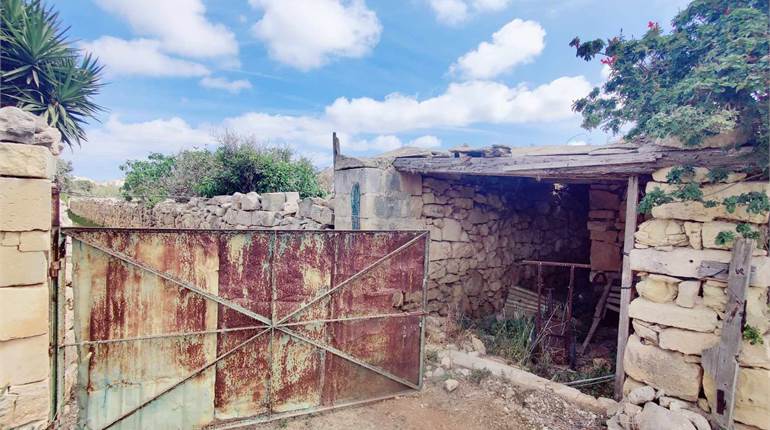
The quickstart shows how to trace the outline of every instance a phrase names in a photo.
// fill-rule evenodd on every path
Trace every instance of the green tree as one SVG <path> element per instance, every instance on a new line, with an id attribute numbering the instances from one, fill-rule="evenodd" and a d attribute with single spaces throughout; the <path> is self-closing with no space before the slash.
<path id="1" fill-rule="evenodd" d="M 703 138 L 740 127 L 750 130 L 752 144 L 756 145 L 764 155 L 756 158 L 767 167 L 768 107 L 770 100 L 770 35 L 768 31 L 768 0 L 694 0 L 671 21 L 671 32 L 666 33 L 657 22 L 649 22 L 647 31 L 640 39 L 628 38 L 621 34 L 607 40 L 597 39 L 583 42 L 577 37 L 569 43 L 576 48 L 576 55 L 587 61 L 601 55 L 601 62 L 611 68 L 609 79 L 600 87 L 595 88 L 589 95 L 576 101 L 572 107 L 583 115 L 583 127 L 589 129 L 598 128 L 617 133 L 626 125 L 630 125 L 626 138 L 676 136 L 689 145 L 697 145 Z"/>
<path id="2" fill-rule="evenodd" d="M 175 162 L 174 156 L 168 156 L 158 153 L 153 153 L 149 155 L 147 160 L 130 160 L 119 167 L 125 174 L 125 180 L 121 191 L 125 199 L 130 201 L 135 200 L 139 200 L 151 206 L 163 200 L 170 195 L 168 189 L 165 185 L 166 180 L 171 175 Z"/>
<path id="3" fill-rule="evenodd" d="M 49 125 L 56 127 L 62 134 L 62 140 L 70 146 L 86 139 L 83 126 L 88 119 L 94 119 L 103 108 L 96 104 L 93 99 L 100 89 L 103 67 L 90 54 L 82 55 L 66 37 L 67 29 L 62 27 L 58 14 L 38 0 L 0 0 L 2 7 L 0 14 L 0 84 L 3 96 L 0 100 L 1 106 L 16 106 L 45 118 Z"/>

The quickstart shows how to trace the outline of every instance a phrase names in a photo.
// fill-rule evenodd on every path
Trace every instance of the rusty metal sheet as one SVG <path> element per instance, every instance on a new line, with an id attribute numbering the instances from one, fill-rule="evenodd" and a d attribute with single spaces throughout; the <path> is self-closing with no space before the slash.
<path id="1" fill-rule="evenodd" d="M 81 359 L 77 390 L 81 424 L 90 428 L 156 428 L 231 427 L 394 395 L 421 385 L 427 243 L 427 233 L 414 231 L 373 232 L 329 231 L 250 231 L 134 229 L 75 229 L 64 229 L 73 239 L 76 339 Z"/>

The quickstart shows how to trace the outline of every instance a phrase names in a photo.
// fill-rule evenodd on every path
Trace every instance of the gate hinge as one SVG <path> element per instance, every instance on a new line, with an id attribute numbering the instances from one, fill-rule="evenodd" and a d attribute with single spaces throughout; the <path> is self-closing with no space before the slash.
<path id="1" fill-rule="evenodd" d="M 62 261 L 58 260 L 56 261 L 51 262 L 49 269 L 49 277 L 52 278 L 57 278 L 60 270 L 61 269 Z"/>

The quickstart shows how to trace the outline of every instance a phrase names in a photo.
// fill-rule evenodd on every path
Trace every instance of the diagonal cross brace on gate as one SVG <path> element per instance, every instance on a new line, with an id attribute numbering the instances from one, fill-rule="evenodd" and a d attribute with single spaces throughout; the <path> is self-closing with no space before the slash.
<path id="1" fill-rule="evenodd" d="M 240 330 L 264 328 L 263 330 L 197 369 L 179 381 L 153 396 L 109 423 L 104 429 L 111 427 L 134 414 L 149 404 L 249 344 L 268 331 L 272 333 L 277 330 L 312 345 L 410 388 L 419 389 L 418 385 L 324 343 L 311 339 L 296 332 L 288 327 L 320 322 L 352 321 L 366 319 L 412 316 L 423 316 L 425 312 L 405 312 L 352 317 L 289 322 L 286 321 L 306 310 L 321 300 L 353 282 L 394 256 L 405 250 L 422 238 L 427 237 L 427 233 L 421 233 L 323 293 L 318 295 L 278 321 L 262 316 L 218 295 L 210 293 L 176 277 L 157 270 L 120 252 L 99 245 L 76 234 L 69 233 L 72 238 L 109 255 L 157 276 L 212 301 L 265 324 L 265 326 L 255 326 L 186 333 L 174 333 L 144 337 L 95 341 L 86 341 L 71 345 L 100 344 L 104 343 L 158 338 L 176 336 L 196 335 Z M 274 280 L 270 279 L 275 289 Z M 274 359 L 270 354 L 270 360 Z"/>

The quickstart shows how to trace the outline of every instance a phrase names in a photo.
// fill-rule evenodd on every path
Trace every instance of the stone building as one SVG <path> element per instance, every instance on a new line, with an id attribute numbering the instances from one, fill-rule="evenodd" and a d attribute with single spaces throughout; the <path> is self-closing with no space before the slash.
<path id="1" fill-rule="evenodd" d="M 708 169 L 699 166 L 678 182 L 691 183 L 708 200 L 718 201 L 717 205 L 678 199 L 653 207 L 651 214 L 638 215 L 637 202 L 641 196 L 659 190 L 670 194 L 683 185 L 668 183 L 672 166 L 693 164 L 737 171 L 747 163 L 741 159 L 750 149 L 703 148 L 691 150 L 659 142 L 610 146 L 458 149 L 446 153 L 405 148 L 373 159 L 350 158 L 335 152 L 335 229 L 425 229 L 430 231 L 430 279 L 427 288 L 428 310 L 441 315 L 482 317 L 500 312 L 513 287 L 534 290 L 532 267 L 523 260 L 542 260 L 590 264 L 591 277 L 600 272 L 617 277 L 620 285 L 616 392 L 648 387 L 656 396 L 644 410 L 649 415 L 689 408 L 698 412 L 690 418 L 694 426 L 715 405 L 714 381 L 700 363 L 702 350 L 720 342 L 719 334 L 726 304 L 725 283 L 704 279 L 697 271 L 703 261 L 730 262 L 732 242 L 716 239 L 721 231 L 737 232 L 740 223 L 759 233 L 762 246 L 755 250 L 752 264 L 756 270 L 747 298 L 747 322 L 765 339 L 761 346 L 744 342 L 741 351 L 735 417 L 739 428 L 770 429 L 770 344 L 767 288 L 770 284 L 770 261 L 766 255 L 768 212 L 752 213 L 742 206 L 729 211 L 721 201 L 747 193 L 770 194 L 768 180 L 747 181 L 745 173 L 731 173 L 713 180 Z M 612 425 L 629 424 L 634 418 L 619 412 Z M 564 289 L 564 277 L 554 276 L 544 282 Z"/>

